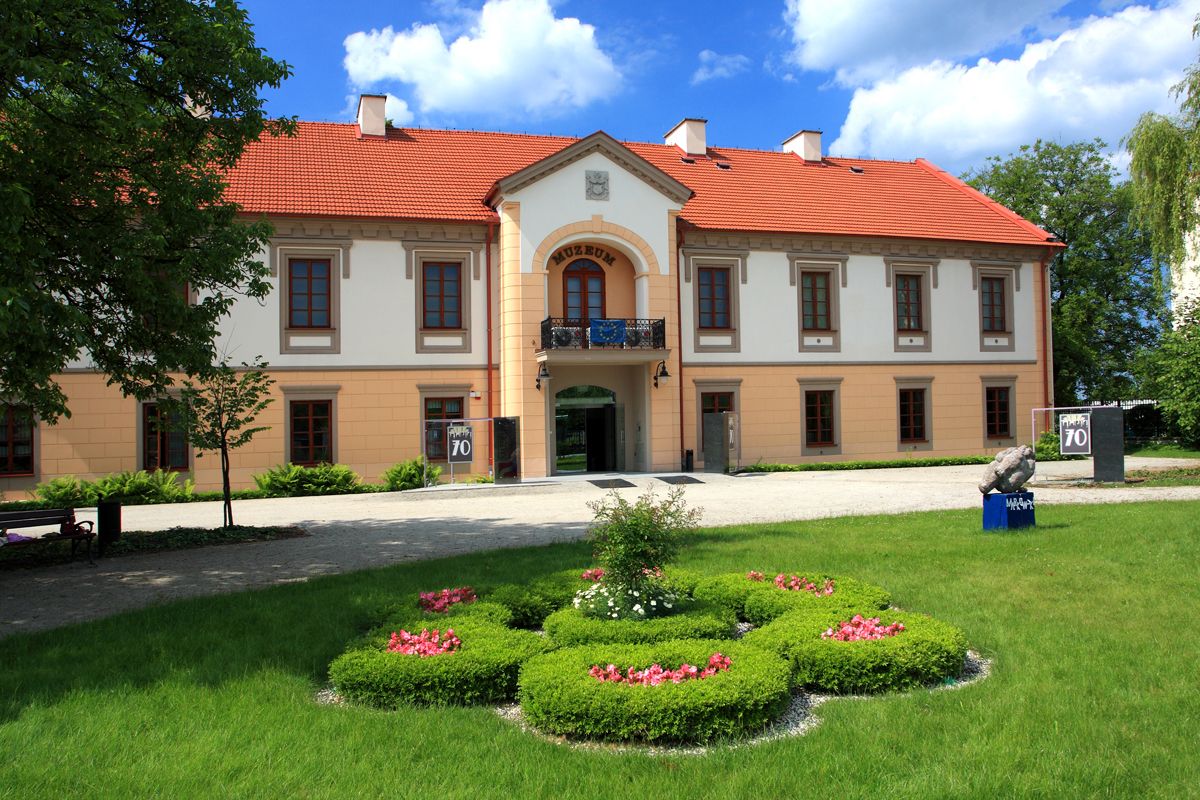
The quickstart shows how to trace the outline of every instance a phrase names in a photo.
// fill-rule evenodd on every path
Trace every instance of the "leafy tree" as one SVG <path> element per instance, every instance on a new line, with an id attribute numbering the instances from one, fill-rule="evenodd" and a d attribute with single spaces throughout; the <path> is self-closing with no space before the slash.
<path id="1" fill-rule="evenodd" d="M 1200 443 L 1200 305 L 1192 304 L 1177 315 L 1174 329 L 1164 332 L 1158 347 L 1145 353 L 1142 367 L 1146 389 L 1157 400 L 1164 415 L 1190 444 Z"/>
<path id="2" fill-rule="evenodd" d="M 1149 232 L 1155 252 L 1178 265 L 1184 261 L 1188 236 L 1200 227 L 1200 83 L 1200 64 L 1193 64 L 1186 68 L 1185 78 L 1172 88 L 1172 96 L 1181 99 L 1179 114 L 1170 116 L 1149 112 L 1143 115 L 1125 141 L 1131 157 L 1130 169 L 1138 215 Z M 1193 38 L 1200 34 L 1200 14 L 1193 28 Z"/>
<path id="3" fill-rule="evenodd" d="M 1149 236 L 1133 219 L 1133 190 L 1127 181 L 1121 183 L 1100 139 L 1064 145 L 1040 140 L 1005 158 L 991 157 L 986 168 L 963 176 L 971 185 L 1047 230 L 1065 245 L 1050 265 L 1056 404 L 1069 404 L 1084 399 L 1109 399 L 1123 397 L 1133 391 L 1135 354 L 1156 342 L 1167 314 L 1162 262 L 1153 256 Z"/>
<path id="4" fill-rule="evenodd" d="M 267 121 L 259 93 L 264 86 L 277 87 L 290 70 L 257 47 L 245 12 L 232 0 L 3 0 L 0 13 L 0 394 L 51 422 L 69 412 L 65 395 L 53 377 L 79 356 L 86 357 L 127 394 L 143 398 L 159 395 L 171 383 L 170 372 L 196 375 L 216 361 L 213 343 L 217 324 L 238 293 L 259 297 L 269 292 L 263 268 L 252 259 L 270 233 L 266 222 L 239 223 L 236 206 L 223 200 L 223 177 L 247 144 L 263 135 L 289 132 L 291 121 Z"/>
<path id="5" fill-rule="evenodd" d="M 223 497 L 223 523 L 226 528 L 233 526 L 229 452 L 247 443 L 259 432 L 267 430 L 267 426 L 250 427 L 258 416 L 273 400 L 267 396 L 274 381 L 265 373 L 266 363 L 259 359 L 252 365 L 243 363 L 241 375 L 225 361 L 207 371 L 201 384 L 186 379 L 179 398 L 168 401 L 170 417 L 187 436 L 190 442 L 202 451 L 215 451 L 220 453 Z"/>

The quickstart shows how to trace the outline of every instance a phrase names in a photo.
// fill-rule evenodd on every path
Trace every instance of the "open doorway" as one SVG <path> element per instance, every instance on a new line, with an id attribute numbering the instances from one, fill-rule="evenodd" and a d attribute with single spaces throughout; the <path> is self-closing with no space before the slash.
<path id="1" fill-rule="evenodd" d="M 555 394 L 555 473 L 606 472 L 620 470 L 618 455 L 620 436 L 620 411 L 613 391 L 600 386 L 587 385 L 571 387 Z"/>

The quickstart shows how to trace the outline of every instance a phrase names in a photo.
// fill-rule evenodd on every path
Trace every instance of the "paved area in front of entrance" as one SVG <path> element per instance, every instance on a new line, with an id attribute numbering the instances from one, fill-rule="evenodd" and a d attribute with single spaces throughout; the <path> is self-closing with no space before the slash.
<path id="1" fill-rule="evenodd" d="M 482 550 L 552 543 L 582 537 L 592 516 L 585 503 L 606 493 L 584 479 L 591 476 L 535 481 L 517 486 L 449 486 L 417 492 L 239 501 L 235 503 L 235 521 L 240 524 L 295 524 L 312 534 L 303 538 L 117 557 L 90 566 L 83 562 L 44 568 L 0 572 L 0 636 L 54 627 L 170 600 L 303 580 L 316 576 Z M 978 507 L 981 501 L 976 485 L 984 467 L 972 466 L 729 476 L 695 473 L 703 483 L 685 486 L 688 505 L 703 507 L 704 525 L 784 521 L 837 516 Z M 1038 504 L 1200 499 L 1200 487 L 1150 488 L 1098 488 L 1068 485 L 1069 479 L 1091 477 L 1090 461 L 1040 464 L 1036 490 Z M 125 530 L 152 530 L 180 526 L 218 527 L 222 516 L 218 502 L 124 508 Z M 653 475 L 625 475 L 636 486 L 620 491 L 630 498 L 653 486 L 663 495 L 671 488 Z M 1129 458 L 1126 469 L 1195 464 L 1177 459 Z"/>

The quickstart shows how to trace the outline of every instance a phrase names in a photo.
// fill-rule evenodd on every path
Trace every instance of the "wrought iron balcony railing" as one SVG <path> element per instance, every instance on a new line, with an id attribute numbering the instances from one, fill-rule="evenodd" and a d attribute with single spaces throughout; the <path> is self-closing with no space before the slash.
<path id="1" fill-rule="evenodd" d="M 562 318 L 547 318 L 541 323 L 542 350 L 559 349 L 665 349 L 665 319 L 594 319 L 585 321 Z"/>

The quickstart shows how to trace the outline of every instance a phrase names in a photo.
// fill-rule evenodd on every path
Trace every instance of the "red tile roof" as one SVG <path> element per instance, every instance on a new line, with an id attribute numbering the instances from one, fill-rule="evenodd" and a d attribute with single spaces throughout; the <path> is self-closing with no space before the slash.
<path id="1" fill-rule="evenodd" d="M 709 147 L 708 156 L 684 164 L 679 148 L 660 144 L 624 143 L 633 152 L 695 191 L 680 216 L 697 228 L 732 231 L 875 236 L 1046 245 L 1047 233 L 923 160 L 903 162 L 832 158 L 812 164 L 791 153 Z M 475 223 L 497 219 L 482 201 L 495 182 L 579 140 L 574 138 L 473 131 L 390 129 L 386 137 L 359 137 L 357 124 L 301 123 L 294 138 L 267 138 L 250 146 L 229 176 L 228 197 L 249 212 L 285 216 L 392 219 Z M 728 162 L 730 169 L 717 169 L 715 161 Z"/>

